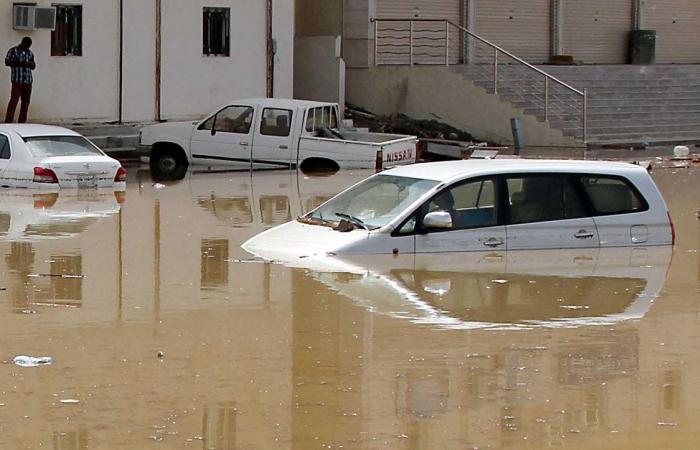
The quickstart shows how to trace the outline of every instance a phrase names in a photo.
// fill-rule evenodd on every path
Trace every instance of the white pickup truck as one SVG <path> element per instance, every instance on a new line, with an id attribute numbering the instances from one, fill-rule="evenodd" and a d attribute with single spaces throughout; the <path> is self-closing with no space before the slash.
<path id="1" fill-rule="evenodd" d="M 160 176 L 178 177 L 183 175 L 189 165 L 219 166 L 223 165 L 250 168 L 279 168 L 283 167 L 318 168 L 336 170 L 343 168 L 383 168 L 415 162 L 418 139 L 414 136 L 374 133 L 342 128 L 337 104 L 311 101 L 258 98 L 231 102 L 200 121 L 164 123 L 147 126 L 141 129 L 139 136 L 139 155 L 150 157 L 151 169 Z"/>

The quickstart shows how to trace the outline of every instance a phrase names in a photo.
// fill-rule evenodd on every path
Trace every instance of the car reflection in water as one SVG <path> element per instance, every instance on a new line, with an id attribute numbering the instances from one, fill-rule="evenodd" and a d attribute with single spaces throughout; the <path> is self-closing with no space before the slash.
<path id="1" fill-rule="evenodd" d="M 314 277 L 336 291 L 364 305 L 374 312 L 404 318 L 417 323 L 453 329 L 488 328 L 504 329 L 538 327 L 571 327 L 585 325 L 600 325 L 641 318 L 647 313 L 664 285 L 672 254 L 671 248 L 651 247 L 643 248 L 576 250 L 550 250 L 428 255 L 410 255 L 345 259 L 331 257 L 296 261 L 295 266 L 305 266 Z"/>
<path id="2" fill-rule="evenodd" d="M 76 236 L 85 231 L 89 226 L 102 218 L 110 216 L 119 212 L 121 204 L 124 200 L 124 192 L 103 192 L 92 190 L 67 192 L 33 193 L 27 191 L 9 190 L 0 192 L 0 240 L 7 241 L 29 241 Z"/>
<path id="3" fill-rule="evenodd" d="M 9 241 L 9 250 L 4 257 L 8 270 L 8 286 L 15 310 L 19 312 L 26 312 L 37 306 L 81 307 L 83 299 L 83 253 L 68 239 L 78 237 L 92 225 L 104 218 L 118 213 L 124 197 L 122 192 L 76 191 L 64 191 L 49 193 L 34 193 L 26 191 L 9 190 L 0 192 L 0 241 Z M 34 245 L 44 240 L 62 240 L 48 247 Z"/>

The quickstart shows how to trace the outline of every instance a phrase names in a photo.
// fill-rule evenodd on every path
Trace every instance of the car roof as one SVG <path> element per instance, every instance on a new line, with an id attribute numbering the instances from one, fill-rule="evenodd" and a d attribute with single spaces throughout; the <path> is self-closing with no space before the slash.
<path id="1" fill-rule="evenodd" d="M 247 99 L 243 99 L 231 101 L 229 104 L 233 105 L 239 103 L 245 103 L 256 104 L 265 107 L 289 108 L 300 107 L 308 108 L 313 107 L 332 106 L 336 106 L 336 103 L 323 102 L 306 100 L 275 98 L 251 98 Z"/>
<path id="2" fill-rule="evenodd" d="M 0 132 L 16 133 L 23 138 L 42 136 L 79 136 L 80 134 L 72 130 L 59 126 L 39 124 L 0 124 Z"/>
<path id="3" fill-rule="evenodd" d="M 464 160 L 423 163 L 401 166 L 382 172 L 382 174 L 446 182 L 469 177 L 513 173 L 589 173 L 611 175 L 620 175 L 643 172 L 647 172 L 643 167 L 625 162 L 599 161 L 569 160 L 512 159 L 472 159 Z"/>

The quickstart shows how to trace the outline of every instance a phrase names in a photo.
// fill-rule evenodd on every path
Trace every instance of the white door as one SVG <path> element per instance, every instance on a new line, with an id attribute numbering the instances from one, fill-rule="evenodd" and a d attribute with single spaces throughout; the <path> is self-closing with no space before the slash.
<path id="1" fill-rule="evenodd" d="M 254 137 L 255 143 L 252 154 L 252 159 L 253 165 L 261 168 L 290 167 L 292 163 L 292 152 L 293 148 L 292 139 L 292 129 L 293 121 L 297 119 L 296 115 L 293 110 L 287 109 L 264 107 L 261 111 L 258 122 L 255 128 Z"/>
<path id="2" fill-rule="evenodd" d="M 424 205 L 417 214 L 416 234 L 415 243 L 417 253 L 485 251 L 506 250 L 506 227 L 501 223 L 498 209 L 497 194 L 498 186 L 496 178 L 480 178 L 457 183 L 444 189 Z M 449 213 L 451 220 L 450 226 L 441 228 L 431 228 L 424 223 L 426 214 L 440 211 Z"/>
<path id="3" fill-rule="evenodd" d="M 193 131 L 191 141 L 191 151 L 193 164 L 216 165 L 230 165 L 246 167 L 250 167 L 251 150 L 253 143 L 253 127 L 255 111 L 253 105 L 229 105 L 204 121 Z"/>
<path id="4" fill-rule="evenodd" d="M 599 244 L 597 229 L 576 186 L 573 178 L 555 174 L 544 174 L 540 175 L 518 175 L 506 177 L 509 210 L 507 231 L 508 243 L 508 250 L 545 249 L 597 248 Z"/>

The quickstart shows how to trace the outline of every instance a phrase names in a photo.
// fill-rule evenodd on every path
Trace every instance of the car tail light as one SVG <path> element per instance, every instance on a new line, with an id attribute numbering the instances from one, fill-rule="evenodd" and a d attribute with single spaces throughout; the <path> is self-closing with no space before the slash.
<path id="1" fill-rule="evenodd" d="M 668 217 L 672 235 L 672 245 L 675 245 L 675 236 L 676 238 L 675 228 L 670 212 L 667 212 Z"/>
<path id="2" fill-rule="evenodd" d="M 34 174 L 33 181 L 37 183 L 58 183 L 58 179 L 54 171 L 50 169 L 38 167 L 34 167 Z"/>
<path id="3" fill-rule="evenodd" d="M 125 169 L 124 168 L 120 166 L 116 173 L 114 180 L 114 182 L 126 182 L 127 173 Z"/>

